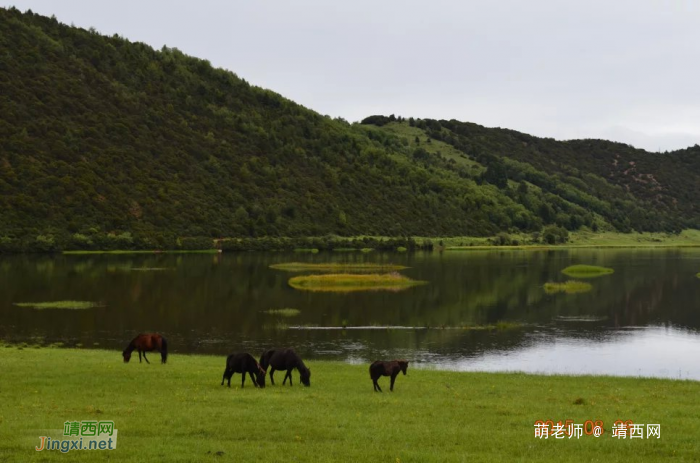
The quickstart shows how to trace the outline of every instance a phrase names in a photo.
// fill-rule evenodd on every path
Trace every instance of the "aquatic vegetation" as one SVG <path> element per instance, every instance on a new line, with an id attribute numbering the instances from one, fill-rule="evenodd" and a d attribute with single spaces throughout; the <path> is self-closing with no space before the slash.
<path id="1" fill-rule="evenodd" d="M 700 273 L 696 274 L 696 277 L 699 278 L 700 278 Z"/>
<path id="2" fill-rule="evenodd" d="M 407 277 L 394 273 L 388 274 L 336 274 L 300 276 L 294 277 L 289 280 L 289 285 L 295 289 L 312 291 L 343 292 L 379 290 L 399 291 L 413 286 L 426 284 L 426 281 L 413 280 Z"/>
<path id="3" fill-rule="evenodd" d="M 406 252 L 407 250 L 407 248 L 402 246 L 400 246 L 396 248 L 396 251 L 399 252 Z"/>
<path id="4" fill-rule="evenodd" d="M 294 252 L 301 253 L 308 253 L 317 254 L 319 251 L 319 249 L 315 248 L 296 248 L 295 247 Z"/>
<path id="5" fill-rule="evenodd" d="M 463 330 L 472 330 L 477 331 L 486 330 L 490 331 L 497 330 L 507 330 L 519 328 L 523 328 L 524 324 L 518 322 L 504 321 L 500 321 L 494 324 L 476 325 L 464 325 L 460 327 Z M 443 327 L 445 329 L 449 329 L 453 327 Z"/>
<path id="6" fill-rule="evenodd" d="M 583 315 L 573 316 L 560 316 L 562 315 L 553 317 L 554 321 L 563 322 L 575 322 L 577 323 L 584 322 L 588 323 L 604 321 L 609 318 L 606 316 Z"/>
<path id="7" fill-rule="evenodd" d="M 67 309 L 80 310 L 98 307 L 104 307 L 104 304 L 98 302 L 86 301 L 71 301 L 36 302 L 13 303 L 13 305 L 20 307 L 34 308 L 39 310 L 48 309 Z"/>
<path id="8" fill-rule="evenodd" d="M 495 324 L 450 326 L 445 325 L 437 326 L 431 326 L 427 325 L 423 326 L 386 325 L 374 323 L 368 325 L 354 326 L 349 326 L 347 320 L 343 319 L 340 326 L 330 326 L 304 325 L 289 326 L 288 329 L 293 330 L 391 330 L 462 330 L 485 331 L 498 331 L 516 329 L 524 327 L 524 324 L 517 322 L 512 322 L 502 321 Z"/>
<path id="9" fill-rule="evenodd" d="M 290 328 L 288 324 L 284 322 L 280 321 L 276 321 L 278 322 L 270 323 L 266 323 L 262 325 L 263 330 L 274 331 L 284 331 Z"/>
<path id="10" fill-rule="evenodd" d="M 281 309 L 270 309 L 263 312 L 269 315 L 276 315 L 284 317 L 291 317 L 298 316 L 301 312 L 300 310 L 292 308 L 283 308 Z"/>
<path id="11" fill-rule="evenodd" d="M 592 278 L 610 274 L 614 273 L 614 269 L 599 266 L 587 265 L 573 265 L 566 268 L 562 271 L 565 275 L 577 278 Z"/>
<path id="12" fill-rule="evenodd" d="M 309 271 L 332 272 L 342 272 L 346 273 L 353 272 L 389 272 L 402 270 L 409 267 L 399 265 L 389 264 L 361 263 L 312 263 L 293 262 L 289 263 L 277 264 L 270 265 L 270 268 L 280 270 L 295 272 Z"/>
<path id="13" fill-rule="evenodd" d="M 162 267 L 133 267 L 129 269 L 132 271 L 161 271 L 172 270 L 172 268 Z"/>
<path id="14" fill-rule="evenodd" d="M 544 285 L 544 289 L 547 294 L 554 294 L 562 292 L 568 294 L 575 294 L 587 292 L 592 289 L 592 285 L 588 283 L 574 280 L 570 280 L 562 283 L 549 282 Z"/>

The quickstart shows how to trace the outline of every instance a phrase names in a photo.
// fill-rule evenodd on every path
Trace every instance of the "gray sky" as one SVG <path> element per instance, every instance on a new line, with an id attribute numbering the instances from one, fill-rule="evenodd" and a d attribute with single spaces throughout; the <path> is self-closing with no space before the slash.
<path id="1" fill-rule="evenodd" d="M 121 36 L 159 48 L 166 44 L 230 70 L 253 84 L 268 88 L 321 113 L 356 121 L 374 113 L 469 121 L 491 127 L 506 127 L 535 135 L 558 138 L 603 138 L 624 142 L 653 151 L 681 148 L 700 143 L 700 0 L 544 0 L 422 1 L 340 0 L 156 1 L 0 0 L 0 5 L 55 16 L 62 22 Z"/>

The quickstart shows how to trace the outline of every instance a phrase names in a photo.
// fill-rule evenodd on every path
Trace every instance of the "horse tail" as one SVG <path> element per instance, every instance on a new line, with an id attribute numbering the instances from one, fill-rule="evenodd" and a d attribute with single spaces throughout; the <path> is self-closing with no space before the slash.
<path id="1" fill-rule="evenodd" d="M 167 361 L 168 354 L 167 349 L 167 340 L 163 337 L 161 335 L 161 351 L 162 363 L 166 363 Z"/>

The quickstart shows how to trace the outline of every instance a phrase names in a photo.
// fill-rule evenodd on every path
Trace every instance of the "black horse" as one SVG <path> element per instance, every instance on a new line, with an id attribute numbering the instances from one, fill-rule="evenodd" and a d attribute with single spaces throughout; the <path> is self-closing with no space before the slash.
<path id="1" fill-rule="evenodd" d="M 225 380 L 228 380 L 228 387 L 230 387 L 232 377 L 234 373 L 242 373 L 242 382 L 241 387 L 243 389 L 247 372 L 250 376 L 255 387 L 265 388 L 265 378 L 266 372 L 258 363 L 250 353 L 240 353 L 236 354 L 232 354 L 227 357 L 226 366 L 223 376 L 221 385 L 223 386 Z"/>
<path id="2" fill-rule="evenodd" d="M 272 384 L 275 385 L 273 375 L 275 370 L 286 370 L 286 374 L 282 384 L 286 384 L 287 377 L 290 382 L 290 387 L 292 384 L 292 371 L 295 367 L 300 373 L 300 381 L 306 386 L 310 386 L 310 369 L 306 367 L 302 360 L 292 348 L 286 349 L 271 349 L 263 353 L 260 359 L 260 365 L 265 372 L 270 366 L 270 379 Z"/>
<path id="3" fill-rule="evenodd" d="M 373 382 L 375 392 L 383 392 L 382 391 L 378 384 L 378 379 L 382 376 L 391 376 L 390 390 L 393 392 L 394 383 L 397 375 L 402 371 L 405 376 L 406 374 L 408 366 L 408 361 L 404 360 L 395 360 L 393 361 L 376 361 L 371 364 L 369 368 L 370 376 Z"/>

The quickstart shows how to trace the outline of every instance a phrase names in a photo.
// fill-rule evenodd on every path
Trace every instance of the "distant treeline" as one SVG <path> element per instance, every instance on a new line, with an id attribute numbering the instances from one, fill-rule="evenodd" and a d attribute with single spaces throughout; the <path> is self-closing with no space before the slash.
<path id="1" fill-rule="evenodd" d="M 48 253 L 66 251 L 139 251 L 143 250 L 164 251 L 190 251 L 220 249 L 225 252 L 264 251 L 291 251 L 295 250 L 318 251 L 348 250 L 413 251 L 419 250 L 430 251 L 443 248 L 443 240 L 439 238 L 434 239 L 406 237 L 343 237 L 335 236 L 309 237 L 270 237 L 214 239 L 207 237 L 187 237 L 159 236 L 155 239 L 133 236 L 129 233 L 116 234 L 104 234 L 96 232 L 88 235 L 74 234 L 39 235 L 32 237 L 13 238 L 0 235 L 0 254 L 27 253 Z M 502 232 L 487 240 L 489 245 L 500 246 L 531 244 L 565 244 L 569 238 L 569 232 L 564 228 L 553 225 L 547 227 L 541 232 L 534 232 L 523 242 L 506 233 Z"/>
<path id="2" fill-rule="evenodd" d="M 219 249 L 225 252 L 260 251 L 290 251 L 299 249 L 324 251 L 341 250 L 371 250 L 389 251 L 404 250 L 408 251 L 421 250 L 434 250 L 433 240 L 417 240 L 411 237 L 365 237 L 349 238 L 333 236 L 296 238 L 282 237 L 239 238 L 214 240 L 208 237 L 184 237 L 160 236 L 158 240 L 135 237 L 128 233 L 118 235 L 94 233 L 90 235 L 75 234 L 71 235 L 40 235 L 33 237 L 12 238 L 0 235 L 0 253 L 47 253 L 65 251 L 108 251 L 112 250 L 129 251 L 143 250 L 184 251 Z"/>

